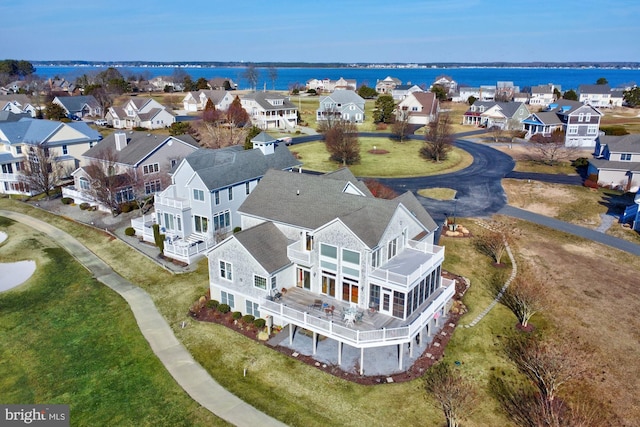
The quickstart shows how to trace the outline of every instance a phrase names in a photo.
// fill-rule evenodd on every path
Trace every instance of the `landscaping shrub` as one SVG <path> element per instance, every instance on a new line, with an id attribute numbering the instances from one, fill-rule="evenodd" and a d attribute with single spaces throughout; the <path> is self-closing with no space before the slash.
<path id="1" fill-rule="evenodd" d="M 82 210 L 86 210 L 90 208 L 90 204 L 85 202 L 79 205 L 79 208 Z"/>
<path id="2" fill-rule="evenodd" d="M 253 324 L 254 320 L 255 320 L 255 316 L 248 314 L 243 316 L 242 317 L 243 324 L 244 323 L 248 325 Z"/>
<path id="3" fill-rule="evenodd" d="M 240 231 L 241 231 L 241 227 L 237 226 L 235 228 L 234 226 L 233 232 L 234 234 Z"/>
<path id="4" fill-rule="evenodd" d="M 62 203 L 66 205 L 69 205 L 73 203 L 74 202 L 73 198 L 65 197 L 64 196 L 61 200 Z"/>
<path id="5" fill-rule="evenodd" d="M 218 307 L 218 311 L 224 314 L 230 312 L 231 310 L 230 306 L 227 304 L 219 304 Z"/>
<path id="6" fill-rule="evenodd" d="M 618 136 L 628 135 L 629 133 L 624 126 L 620 125 L 613 125 L 609 126 L 601 126 L 600 129 L 602 131 L 607 135 Z"/>
<path id="7" fill-rule="evenodd" d="M 255 327 L 260 328 L 264 328 L 264 327 L 266 324 L 266 320 L 261 318 L 257 318 L 259 319 L 255 319 L 254 322 L 253 321 Z"/>
<path id="8" fill-rule="evenodd" d="M 125 230 L 125 235 L 128 236 L 134 236 L 135 234 L 135 229 L 132 227 L 127 227 Z"/>
<path id="9" fill-rule="evenodd" d="M 588 159 L 585 157 L 580 157 L 572 161 L 572 166 L 576 168 L 584 168 L 588 167 L 589 161 L 588 163 Z"/>
<path id="10" fill-rule="evenodd" d="M 127 213 L 132 211 L 133 210 L 133 206 L 129 203 L 122 203 L 120 207 L 121 212 L 123 213 Z"/>
<path id="11" fill-rule="evenodd" d="M 220 304 L 219 301 L 215 300 L 209 300 L 206 305 L 208 308 L 217 309 Z"/>
<path id="12" fill-rule="evenodd" d="M 598 188 L 598 186 L 597 182 L 589 179 L 587 179 L 586 181 L 585 179 L 584 185 L 585 187 L 594 188 Z"/>
<path id="13" fill-rule="evenodd" d="M 232 318 L 235 320 L 240 320 L 238 319 L 242 318 L 242 313 L 238 311 L 236 311 L 232 313 Z"/>
<path id="14" fill-rule="evenodd" d="M 388 126 L 387 125 L 386 123 L 381 122 L 376 124 L 376 130 L 380 131 L 382 130 L 386 130 Z"/>

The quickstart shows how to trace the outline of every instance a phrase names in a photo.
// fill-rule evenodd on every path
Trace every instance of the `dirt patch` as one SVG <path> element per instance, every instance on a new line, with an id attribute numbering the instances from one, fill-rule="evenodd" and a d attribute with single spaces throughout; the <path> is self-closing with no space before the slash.
<path id="1" fill-rule="evenodd" d="M 461 299 L 467 289 L 465 281 L 462 277 L 443 271 L 443 277 L 450 279 L 456 279 L 456 293 L 454 297 L 454 304 L 448 316 L 447 321 L 441 331 L 446 334 L 439 333 L 434 336 L 431 343 L 409 369 L 404 372 L 387 376 L 362 376 L 342 370 L 337 366 L 327 365 L 316 360 L 311 356 L 298 354 L 295 358 L 307 364 L 337 377 L 363 385 L 372 385 L 386 383 L 388 378 L 392 378 L 393 382 L 405 382 L 421 377 L 429 367 L 443 358 L 446 346 L 454 332 L 459 319 L 466 311 L 466 307 L 462 304 Z M 262 340 L 258 340 L 258 335 L 261 331 L 253 325 L 248 325 L 240 320 L 233 320 L 231 312 L 224 314 L 214 309 L 204 307 L 195 313 L 190 311 L 189 315 L 194 319 L 205 322 L 212 322 L 227 327 L 277 351 L 291 357 L 295 350 L 280 346 L 272 347 Z M 276 335 L 272 334 L 270 338 Z"/>
<path id="2" fill-rule="evenodd" d="M 368 150 L 368 153 L 376 155 L 381 155 L 390 153 L 389 152 L 389 151 L 382 149 L 370 149 L 372 150 Z"/>

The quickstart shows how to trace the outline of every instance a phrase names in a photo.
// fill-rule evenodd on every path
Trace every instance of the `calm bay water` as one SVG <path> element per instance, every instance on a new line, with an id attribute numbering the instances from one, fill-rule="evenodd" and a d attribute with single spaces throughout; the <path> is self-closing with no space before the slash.
<path id="1" fill-rule="evenodd" d="M 269 76 L 269 70 L 258 67 L 259 77 L 258 89 L 288 90 L 294 84 L 304 85 L 311 78 L 336 80 L 341 77 L 356 80 L 358 86 L 365 84 L 371 87 L 375 86 L 377 80 L 390 76 L 398 78 L 405 84 L 429 85 L 439 76 L 444 74 L 453 78 L 460 85 L 476 87 L 482 85 L 494 85 L 499 81 L 509 81 L 522 88 L 549 83 L 561 86 L 562 90 L 575 89 L 582 84 L 594 84 L 601 77 L 606 78 L 612 88 L 632 86 L 640 81 L 640 69 L 560 68 L 481 68 L 305 68 L 277 68 L 277 79 L 273 83 Z M 246 68 L 236 67 L 215 67 L 210 68 L 184 67 L 182 69 L 195 80 L 201 77 L 207 78 L 222 77 L 234 79 L 240 89 L 249 89 L 249 83 L 241 76 Z M 37 66 L 36 73 L 41 77 L 63 77 L 72 81 L 78 76 L 95 74 L 106 68 L 90 67 Z M 118 70 L 126 77 L 132 74 L 136 76 L 142 75 L 148 78 L 173 75 L 174 67 L 122 67 Z"/>

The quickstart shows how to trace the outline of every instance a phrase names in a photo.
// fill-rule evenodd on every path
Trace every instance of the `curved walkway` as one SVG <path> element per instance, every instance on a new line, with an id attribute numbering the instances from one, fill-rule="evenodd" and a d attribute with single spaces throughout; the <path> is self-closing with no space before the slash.
<path id="1" fill-rule="evenodd" d="M 0 210 L 0 215 L 25 224 L 52 237 L 56 242 L 73 256 L 101 282 L 122 296 L 131 308 L 141 332 L 149 343 L 153 351 L 179 385 L 198 403 L 219 417 L 237 426 L 284 426 L 286 425 L 254 408 L 220 386 L 200 364 L 196 362 L 188 351 L 178 340 L 164 318 L 158 311 L 150 297 L 147 293 L 118 275 L 103 261 L 74 238 L 58 228 L 30 216 L 10 211 Z"/>

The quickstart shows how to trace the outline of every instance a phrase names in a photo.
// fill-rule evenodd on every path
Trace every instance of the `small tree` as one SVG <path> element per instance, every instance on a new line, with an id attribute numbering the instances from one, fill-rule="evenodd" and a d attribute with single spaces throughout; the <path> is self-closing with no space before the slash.
<path id="1" fill-rule="evenodd" d="M 606 85 L 608 84 L 608 80 L 604 77 L 597 78 L 596 85 Z"/>
<path id="2" fill-rule="evenodd" d="M 30 191 L 37 194 L 44 193 L 49 197 L 52 189 L 59 183 L 60 179 L 68 175 L 64 170 L 61 164 L 56 162 L 55 156 L 51 153 L 49 149 L 40 145 L 31 145 L 28 150 L 26 161 L 22 163 L 23 169 L 20 171 L 24 181 L 28 186 Z"/>
<path id="3" fill-rule="evenodd" d="M 247 134 L 245 138 L 245 142 L 244 146 L 245 150 L 248 150 L 253 149 L 253 145 L 252 140 L 254 138 L 262 132 L 260 128 L 254 125 L 247 130 Z"/>
<path id="4" fill-rule="evenodd" d="M 439 407 L 443 412 L 447 422 L 447 427 L 458 427 L 461 421 L 467 417 L 473 410 L 477 400 L 477 395 L 475 390 L 469 382 L 462 378 L 463 377 L 445 362 L 440 362 L 430 368 L 425 377 L 425 387 L 428 393 L 432 394 L 435 399 L 435 406 Z"/>
<path id="5" fill-rule="evenodd" d="M 395 120 L 394 111 L 395 107 L 395 103 L 391 95 L 381 95 L 376 99 L 373 114 L 373 119 L 374 123 L 391 123 Z"/>
<path id="6" fill-rule="evenodd" d="M 250 123 L 250 117 L 249 115 L 242 105 L 240 99 L 237 95 L 230 105 L 227 111 L 226 115 L 227 123 L 235 127 L 242 127 Z"/>
<path id="7" fill-rule="evenodd" d="M 430 88 L 430 92 L 434 93 L 436 97 L 439 101 L 446 101 L 448 98 L 448 93 L 446 89 L 441 85 L 434 85 Z"/>
<path id="8" fill-rule="evenodd" d="M 548 302 L 548 287 L 540 277 L 532 272 L 530 268 L 521 267 L 512 283 L 502 293 L 502 282 L 494 282 L 495 292 L 500 299 L 500 302 L 513 312 L 523 329 L 528 328 L 531 317 L 537 313 L 546 309 Z"/>
<path id="9" fill-rule="evenodd" d="M 564 99 L 576 101 L 578 100 L 578 96 L 576 92 L 572 89 L 571 89 L 564 92 L 563 97 Z"/>
<path id="10" fill-rule="evenodd" d="M 477 235 L 475 241 L 475 245 L 478 250 L 491 258 L 496 264 L 500 264 L 507 245 L 508 237 L 501 224 L 495 222 L 489 225 L 490 228 L 485 230 Z"/>
<path id="11" fill-rule="evenodd" d="M 624 101 L 631 107 L 635 107 L 640 106 L 640 87 L 636 86 L 628 90 L 624 91 L 623 96 Z"/>
<path id="12" fill-rule="evenodd" d="M 467 102 L 469 105 L 473 105 L 477 100 L 477 98 L 472 95 L 468 97 Z"/>
<path id="13" fill-rule="evenodd" d="M 410 133 L 411 128 L 409 122 L 410 116 L 408 111 L 403 109 L 397 112 L 396 119 L 391 128 L 392 130 L 392 135 L 399 140 L 399 142 L 403 143 Z"/>
<path id="14" fill-rule="evenodd" d="M 51 102 L 46 105 L 45 110 L 45 117 L 50 120 L 60 120 L 66 118 L 67 114 L 64 108 L 60 105 L 56 103 Z"/>
<path id="15" fill-rule="evenodd" d="M 530 140 L 532 156 L 530 155 L 531 160 L 538 161 L 550 165 L 555 165 L 562 160 L 564 160 L 572 156 L 575 150 L 570 147 L 565 147 L 565 133 L 560 129 L 556 129 L 550 136 L 546 136 L 539 134 L 533 135 Z"/>
<path id="16" fill-rule="evenodd" d="M 371 99 L 375 98 L 378 94 L 375 88 L 368 87 L 368 86 L 364 84 L 359 87 L 357 92 L 359 96 L 360 96 L 365 99 Z"/>
<path id="17" fill-rule="evenodd" d="M 420 151 L 421 156 L 429 160 L 432 160 L 438 162 L 446 160 L 448 152 L 452 149 L 453 143 L 453 136 L 450 121 L 450 116 L 447 114 L 441 114 L 438 118 L 429 124 L 428 131 L 425 135 L 425 143 Z"/>
<path id="18" fill-rule="evenodd" d="M 268 77 L 272 84 L 272 90 L 275 90 L 275 86 L 278 78 L 278 71 L 276 67 L 272 66 L 270 66 L 267 70 Z"/>
<path id="19" fill-rule="evenodd" d="M 117 153 L 112 149 L 110 150 L 106 149 L 101 151 L 83 168 L 90 182 L 92 196 L 101 204 L 109 209 L 115 217 L 121 212 L 120 204 L 126 200 L 122 200 L 122 194 L 132 194 L 132 190 L 133 182 L 130 174 L 117 174 Z"/>
<path id="20" fill-rule="evenodd" d="M 244 72 L 242 73 L 242 77 L 246 79 L 248 81 L 249 85 L 252 90 L 256 90 L 256 88 L 259 78 L 259 72 L 255 66 L 256 65 L 250 64 L 246 67 L 246 68 Z"/>
<path id="21" fill-rule="evenodd" d="M 330 154 L 330 159 L 334 161 L 339 162 L 344 166 L 354 164 L 360 160 L 360 147 L 358 137 L 357 127 L 354 123 L 340 119 L 335 121 L 332 127 L 327 130 L 324 134 L 324 139 L 327 150 Z"/>
<path id="22" fill-rule="evenodd" d="M 223 118 L 223 113 L 216 109 L 211 99 L 208 99 L 202 114 L 202 121 L 209 123 L 219 123 Z"/>

